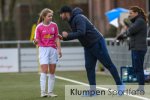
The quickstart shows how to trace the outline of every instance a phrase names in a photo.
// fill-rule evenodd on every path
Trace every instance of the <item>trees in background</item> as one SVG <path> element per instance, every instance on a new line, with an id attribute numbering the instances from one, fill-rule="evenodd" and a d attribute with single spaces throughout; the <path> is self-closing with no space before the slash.
<path id="1" fill-rule="evenodd" d="M 0 39 L 1 41 L 8 40 L 29 40 L 31 31 L 32 25 L 37 22 L 38 18 L 38 15 L 43 8 L 47 8 L 46 7 L 51 9 L 54 10 L 54 15 L 53 19 L 55 23 L 56 21 L 59 27 L 60 31 L 64 29 L 69 29 L 66 27 L 68 27 L 67 23 L 62 23 L 62 21 L 60 20 L 58 12 L 60 7 L 63 5 L 71 3 L 72 0 L 0 0 Z"/>
<path id="2" fill-rule="evenodd" d="M 0 38 L 1 36 L 0 40 L 5 40 L 13 38 L 12 39 L 16 38 L 15 37 L 15 33 L 13 32 L 15 32 L 13 22 L 13 14 L 15 13 L 13 13 L 16 1 L 17 0 L 0 0 L 0 5 L 1 3 L 0 8 L 1 15 L 0 13 L 1 17 L 0 15 L 1 20 L 0 25 L 1 26 L 0 29 Z M 8 37 L 12 37 L 10 38 Z"/>

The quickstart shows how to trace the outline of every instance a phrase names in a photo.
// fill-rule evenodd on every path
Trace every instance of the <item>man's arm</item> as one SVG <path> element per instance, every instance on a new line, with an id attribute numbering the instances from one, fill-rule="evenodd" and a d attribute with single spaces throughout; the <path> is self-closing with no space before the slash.
<path id="1" fill-rule="evenodd" d="M 70 40 L 77 39 L 80 37 L 84 36 L 86 32 L 86 24 L 85 20 L 81 17 L 78 17 L 76 18 L 74 24 L 75 22 L 76 31 L 70 32 L 69 32 L 67 37 L 62 39 L 66 40 Z"/>

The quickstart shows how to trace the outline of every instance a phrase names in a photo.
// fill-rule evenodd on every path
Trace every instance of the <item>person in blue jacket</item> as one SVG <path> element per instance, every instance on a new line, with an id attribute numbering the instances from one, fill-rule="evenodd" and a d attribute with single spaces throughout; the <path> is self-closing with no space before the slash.
<path id="1" fill-rule="evenodd" d="M 71 7 L 67 6 L 62 6 L 60 10 L 60 16 L 62 20 L 67 20 L 72 30 L 72 32 L 68 32 L 64 31 L 62 33 L 63 40 L 66 41 L 70 40 L 77 39 L 79 40 L 81 44 L 84 48 L 85 62 L 85 66 L 89 83 L 91 87 L 91 90 L 95 90 L 96 88 L 96 80 L 95 69 L 97 60 L 98 60 L 109 70 L 115 81 L 118 86 L 119 91 L 120 90 L 124 90 L 124 85 L 121 80 L 117 71 L 116 67 L 111 60 L 110 56 L 109 56 L 108 52 L 103 35 L 97 30 L 95 26 L 91 23 L 87 17 L 82 14 L 83 10 L 77 7 L 73 9 Z"/>

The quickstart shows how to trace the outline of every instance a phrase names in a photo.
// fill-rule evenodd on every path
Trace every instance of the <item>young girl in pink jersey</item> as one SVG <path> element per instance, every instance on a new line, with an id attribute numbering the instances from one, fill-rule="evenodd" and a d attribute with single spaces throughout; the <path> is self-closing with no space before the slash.
<path id="1" fill-rule="evenodd" d="M 42 10 L 39 17 L 38 24 L 35 31 L 35 36 L 34 43 L 38 45 L 39 47 L 39 59 L 41 67 L 40 83 L 41 91 L 41 97 L 48 97 L 46 96 L 52 97 L 56 97 L 57 95 L 53 93 L 54 84 L 55 80 L 55 72 L 56 64 L 58 60 L 58 53 L 60 58 L 62 56 L 60 44 L 60 41 L 58 37 L 58 28 L 56 23 L 52 22 L 53 11 L 47 8 L 46 8 Z M 46 80 L 48 74 L 48 92 L 46 92 Z"/>

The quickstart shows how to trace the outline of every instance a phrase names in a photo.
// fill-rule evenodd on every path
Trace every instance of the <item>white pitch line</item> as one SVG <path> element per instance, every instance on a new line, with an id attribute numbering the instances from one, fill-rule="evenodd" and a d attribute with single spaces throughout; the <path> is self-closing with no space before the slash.
<path id="1" fill-rule="evenodd" d="M 67 78 L 59 76 L 56 76 L 57 79 L 63 80 L 74 83 L 86 86 L 89 86 L 89 84 L 78 81 Z M 126 95 L 134 98 L 137 98 L 143 100 L 150 100 L 149 98 L 139 96 L 135 95 Z M 109 89 L 101 87 L 97 87 L 95 88 L 106 90 L 107 90 Z M 125 94 L 126 94 L 126 93 L 125 92 Z"/>

